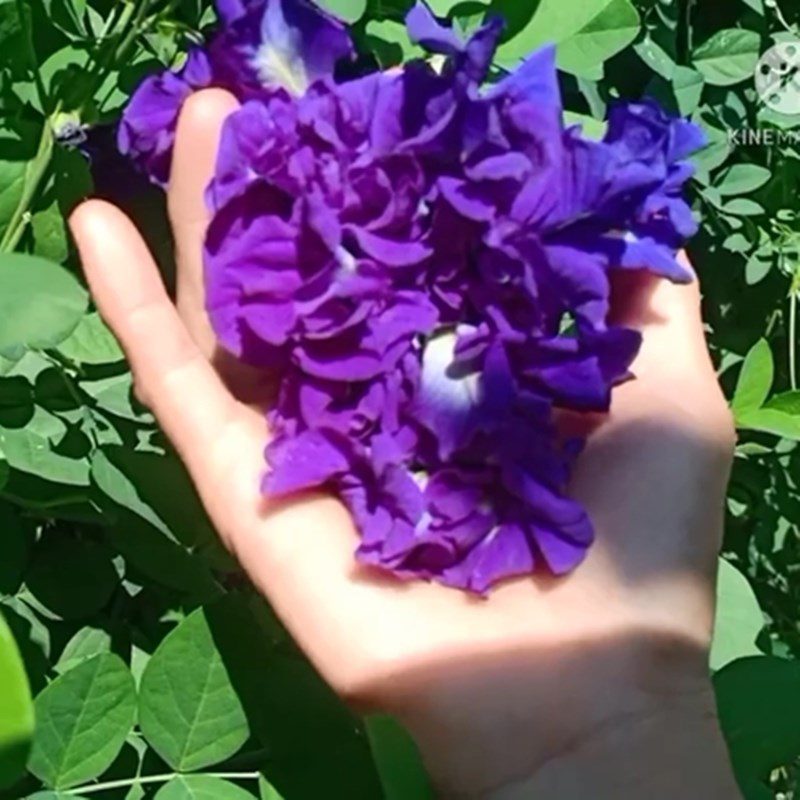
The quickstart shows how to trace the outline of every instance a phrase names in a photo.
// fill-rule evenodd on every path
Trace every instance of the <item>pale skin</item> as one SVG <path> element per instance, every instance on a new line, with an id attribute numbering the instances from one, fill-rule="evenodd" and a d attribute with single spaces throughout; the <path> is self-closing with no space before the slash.
<path id="1" fill-rule="evenodd" d="M 630 274 L 616 287 L 614 317 L 643 330 L 644 344 L 634 368 L 637 378 L 617 388 L 611 414 L 605 419 L 564 419 L 565 426 L 591 427 L 588 445 L 578 464 L 570 492 L 586 505 L 597 529 L 597 541 L 583 566 L 565 579 L 541 575 L 506 582 L 485 601 L 431 583 L 402 583 L 359 567 L 352 556 L 358 538 L 346 511 L 333 497 L 317 495 L 271 504 L 258 495 L 268 431 L 258 402 L 266 397 L 265 381 L 246 368 L 219 357 L 204 307 L 202 244 L 208 217 L 202 194 L 212 172 L 221 124 L 237 102 L 221 90 L 207 90 L 189 99 L 182 113 L 169 196 L 169 211 L 177 246 L 177 304 L 169 299 L 157 268 L 135 227 L 118 209 L 99 201 L 87 201 L 70 219 L 95 302 L 129 356 L 139 394 L 151 408 L 187 466 L 220 535 L 322 675 L 355 709 L 397 714 L 415 737 L 440 797 L 515 800 L 519 798 L 677 798 L 711 800 L 738 797 L 718 723 L 706 665 L 712 627 L 716 558 L 721 536 L 723 500 L 736 436 L 705 345 L 697 283 L 681 286 Z"/>

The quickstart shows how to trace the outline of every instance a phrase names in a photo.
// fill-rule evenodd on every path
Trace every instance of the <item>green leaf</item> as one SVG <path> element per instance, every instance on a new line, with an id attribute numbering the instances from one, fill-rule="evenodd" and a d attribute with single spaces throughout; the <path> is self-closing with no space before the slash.
<path id="1" fill-rule="evenodd" d="M 774 254 L 769 243 L 765 246 L 759 247 L 749 258 L 745 267 L 745 278 L 748 285 L 755 285 L 765 278 L 772 268 L 775 261 Z"/>
<path id="2" fill-rule="evenodd" d="M 27 350 L 53 348 L 66 339 L 76 328 L 87 307 L 88 296 L 75 277 L 63 268 L 41 258 L 20 254 L 0 255 L 0 356 L 17 361 Z"/>
<path id="3" fill-rule="evenodd" d="M 650 36 L 646 35 L 643 39 L 635 44 L 633 48 L 637 54 L 648 67 L 668 81 L 672 79 L 676 68 L 676 64 L 673 58 Z"/>
<path id="4" fill-rule="evenodd" d="M 114 654 L 102 654 L 84 663 L 56 679 L 37 696 L 35 703 L 37 724 L 32 754 L 28 766 L 29 770 L 49 787 L 63 790 L 99 777 L 115 760 L 133 726 L 136 708 L 135 684 L 132 675 L 122 660 Z"/>
<path id="5" fill-rule="evenodd" d="M 67 257 L 69 249 L 67 236 L 63 214 L 57 203 L 53 202 L 50 206 L 34 214 L 31 221 L 35 244 L 35 254 L 52 262 L 59 263 L 64 261 Z"/>
<path id="6" fill-rule="evenodd" d="M 6 614 L 6 621 L 16 640 L 26 666 L 31 684 L 38 690 L 46 684 L 40 679 L 49 668 L 50 655 L 52 650 L 52 635 L 48 624 L 53 625 L 51 620 L 44 620 L 43 616 L 34 611 L 30 604 L 24 600 L 25 592 L 19 595 L 2 601 L 4 607 L 2 612 Z"/>
<path id="7" fill-rule="evenodd" d="M 66 644 L 54 668 L 57 673 L 63 674 L 92 658 L 98 655 L 111 652 L 112 636 L 107 630 L 87 626 L 79 630 Z"/>
<path id="8" fill-rule="evenodd" d="M 719 167 L 727 161 L 731 154 L 732 147 L 728 132 L 713 124 L 709 123 L 705 117 L 701 116 L 694 120 L 700 123 L 707 140 L 707 145 L 693 155 L 691 159 L 697 167 L 699 173 L 708 173 Z"/>
<path id="9" fill-rule="evenodd" d="M 744 234 L 737 232 L 728 237 L 723 241 L 722 245 L 725 249 L 735 253 L 744 253 L 748 252 L 751 246 L 751 242 Z"/>
<path id="10" fill-rule="evenodd" d="M 254 796 L 238 786 L 225 780 L 216 777 L 204 775 L 189 775 L 187 776 L 177 776 L 159 790 L 155 796 L 155 800 L 253 800 Z"/>
<path id="11" fill-rule="evenodd" d="M 201 599 L 216 596 L 220 590 L 205 559 L 197 556 L 208 552 L 204 538 L 198 539 L 198 532 L 203 530 L 199 503 L 179 465 L 171 457 L 150 453 L 127 453 L 121 448 L 107 448 L 94 452 L 92 462 L 92 479 L 104 496 L 101 501 L 113 523 L 107 530 L 107 536 L 128 562 L 149 578 L 164 586 Z M 209 536 L 215 536 L 209 525 Z"/>
<path id="12" fill-rule="evenodd" d="M 84 19 L 87 9 L 87 0 L 43 0 L 50 22 L 68 35 L 74 38 L 87 35 L 87 30 Z"/>
<path id="13" fill-rule="evenodd" d="M 0 789 L 10 786 L 23 775 L 34 731 L 34 716 L 33 703 L 24 666 L 12 634 L 0 613 L 0 758 Z"/>
<path id="14" fill-rule="evenodd" d="M 12 0 L 4 0 L 0 5 L 0 43 L 6 48 L 13 40 L 22 38 L 22 22 L 19 16 L 20 7 Z M 27 10 L 29 15 L 30 11 L 23 6 L 21 8 Z"/>
<path id="15" fill-rule="evenodd" d="M 532 18 L 519 32 L 499 48 L 497 58 L 501 66 L 514 67 L 534 50 L 547 42 L 552 42 L 558 45 L 558 65 L 563 70 L 587 77 L 600 77 L 604 62 L 635 39 L 640 27 L 639 14 L 629 0 L 598 0 L 589 4 L 583 0 L 541 0 Z M 491 8 L 502 13 L 507 5 L 516 5 L 519 0 L 498 0 Z"/>
<path id="16" fill-rule="evenodd" d="M 217 596 L 221 591 L 207 563 L 189 550 L 171 540 L 131 512 L 119 512 L 115 524 L 106 531 L 110 543 L 124 556 L 126 563 L 134 567 L 151 582 L 190 596 L 193 600 L 206 600 Z"/>
<path id="17" fill-rule="evenodd" d="M 80 619 L 94 614 L 105 606 L 119 582 L 119 577 L 108 552 L 105 548 L 90 541 L 83 541 L 56 534 L 51 534 L 38 543 L 34 551 L 32 563 L 26 575 L 26 583 L 29 590 L 43 606 L 56 615 L 65 619 Z"/>
<path id="18" fill-rule="evenodd" d="M 764 12 L 764 0 L 742 0 L 745 4 L 751 8 L 759 14 L 763 16 Z"/>
<path id="19" fill-rule="evenodd" d="M 74 486 L 89 486 L 89 463 L 81 456 L 64 455 L 56 451 L 57 442 L 55 433 L 42 432 L 27 427 L 22 429 L 0 429 L 0 449 L 4 453 L 9 465 L 15 469 L 49 482 Z M 37 408 L 37 424 L 47 424 L 42 420 L 46 417 L 53 417 Z"/>
<path id="20" fill-rule="evenodd" d="M 117 363 L 124 360 L 124 354 L 115 337 L 97 313 L 92 313 L 83 317 L 71 335 L 60 344 L 59 350 L 65 357 L 78 364 L 87 365 L 93 365 Z"/>
<path id="21" fill-rule="evenodd" d="M 696 109 L 700 101 L 705 83 L 703 75 L 693 69 L 679 65 L 674 68 L 672 79 L 672 87 L 678 109 L 681 115 L 690 116 Z"/>
<path id="22" fill-rule="evenodd" d="M 772 769 L 787 764 L 800 754 L 800 667 L 798 663 L 767 656 L 738 659 L 713 676 L 720 719 L 731 753 L 734 768 L 741 783 L 746 783 L 767 778 Z"/>
<path id="23" fill-rule="evenodd" d="M 122 447 L 107 447 L 93 455 L 92 476 L 101 490 L 116 503 L 132 511 L 171 539 L 224 566 L 230 566 L 230 560 L 220 556 L 221 547 L 216 533 L 207 516 L 184 466 L 173 453 L 135 452 Z"/>
<path id="24" fill-rule="evenodd" d="M 79 110 L 90 97 L 90 91 L 94 86 L 95 76 L 90 68 L 91 56 L 88 49 L 77 43 L 61 47 L 46 58 L 39 68 L 40 78 L 51 99 L 57 99 L 65 113 Z M 38 101 L 38 93 L 34 93 L 29 100 L 38 110 L 43 111 Z"/>
<path id="25" fill-rule="evenodd" d="M 285 800 L 282 796 L 263 776 L 259 776 L 258 784 L 259 786 L 259 794 L 260 800 Z"/>
<path id="26" fill-rule="evenodd" d="M 764 339 L 760 339 L 748 353 L 744 361 L 731 405 L 732 409 L 737 417 L 742 413 L 761 408 L 767 399 L 774 380 L 774 362 L 769 343 Z"/>
<path id="27" fill-rule="evenodd" d="M 765 213 L 765 208 L 758 203 L 748 198 L 736 198 L 726 203 L 721 210 L 728 214 L 732 214 L 738 216 L 757 216 Z"/>
<path id="28" fill-rule="evenodd" d="M 759 34 L 754 31 L 739 29 L 722 29 L 696 48 L 693 54 L 693 63 L 697 70 L 702 73 L 708 83 L 717 86 L 726 86 L 735 84 L 747 78 L 752 78 L 760 54 L 761 42 Z"/>
<path id="29" fill-rule="evenodd" d="M 737 428 L 773 434 L 782 438 L 800 441 L 800 418 L 784 412 L 765 408 L 748 411 L 744 411 L 736 415 Z"/>
<path id="30" fill-rule="evenodd" d="M 710 658 L 710 669 L 717 671 L 736 659 L 761 653 L 755 643 L 764 625 L 764 617 L 752 588 L 746 577 L 728 561 L 720 558 L 717 586 L 717 608 L 713 640 Z"/>
<path id="31" fill-rule="evenodd" d="M 141 681 L 139 716 L 141 729 L 150 745 L 173 769 L 181 771 L 196 771 L 220 762 L 233 755 L 242 747 L 249 735 L 248 721 L 213 638 L 203 609 L 199 609 L 187 618 L 162 641 L 145 668 Z"/>
<path id="32" fill-rule="evenodd" d="M 466 38 L 470 38 L 485 22 L 489 4 L 489 0 L 461 0 L 452 7 L 449 16 L 455 24 L 455 29 Z"/>
<path id="33" fill-rule="evenodd" d="M 403 727 L 391 717 L 383 715 L 371 715 L 365 721 L 367 734 L 384 791 L 385 800 L 405 800 L 410 797 L 419 800 L 427 800 L 434 797 L 433 791 L 416 745 L 411 737 Z"/>
<path id="34" fill-rule="evenodd" d="M 367 41 L 383 68 L 398 65 L 406 61 L 425 56 L 425 51 L 410 40 L 406 26 L 402 23 L 386 19 L 388 20 L 370 20 L 366 26 Z"/>
<path id="35" fill-rule="evenodd" d="M 343 21 L 352 24 L 360 20 L 366 10 L 367 4 L 367 0 L 313 0 L 316 4 L 334 16 Z"/>
<path id="36" fill-rule="evenodd" d="M 764 408 L 778 411 L 795 416 L 800 416 L 800 391 L 789 391 L 772 397 L 766 404 Z"/>
<path id="37" fill-rule="evenodd" d="M 248 594 L 236 592 L 205 608 L 206 619 L 239 698 L 246 708 L 252 734 L 269 753 L 269 779 L 286 798 L 347 797 L 377 798 L 383 796 L 365 736 L 359 722 L 295 648 L 279 643 L 283 637 L 271 614 L 265 612 L 263 601 Z"/>
<path id="38" fill-rule="evenodd" d="M 99 409 L 120 418 L 143 424 L 153 423 L 153 417 L 135 398 L 133 388 L 133 379 L 130 371 L 123 374 L 97 380 L 81 381 L 79 385 L 83 391 L 93 399 Z"/>
<path id="39" fill-rule="evenodd" d="M 582 132 L 585 137 L 591 139 L 600 140 L 604 137 L 607 130 L 607 123 L 587 115 L 569 111 L 564 111 L 564 121 L 567 126 L 578 124 L 582 126 Z"/>
<path id="40" fill-rule="evenodd" d="M 760 188 L 771 179 L 771 171 L 755 164 L 742 163 L 734 165 L 724 172 L 720 179 L 715 182 L 715 186 L 722 195 L 739 195 L 748 193 Z"/>

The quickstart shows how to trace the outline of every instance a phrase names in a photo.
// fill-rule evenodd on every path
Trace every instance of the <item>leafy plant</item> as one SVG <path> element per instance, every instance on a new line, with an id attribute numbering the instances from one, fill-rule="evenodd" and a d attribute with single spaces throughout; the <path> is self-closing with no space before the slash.
<path id="1" fill-rule="evenodd" d="M 144 74 L 177 63 L 215 17 L 210 0 L 0 0 L 0 615 L 0 798 L 102 797 L 171 800 L 187 798 L 426 798 L 430 792 L 409 737 L 390 719 L 357 720 L 332 695 L 220 547 L 181 465 L 133 393 L 131 376 L 118 345 L 90 305 L 64 221 L 75 202 L 92 192 L 118 203 L 134 216 L 170 276 L 172 258 L 162 199 L 114 153 L 113 129 L 122 107 Z M 650 95 L 702 125 L 709 143 L 696 159 L 693 200 L 703 226 L 690 251 L 702 281 L 709 342 L 741 434 L 728 501 L 716 635 L 711 659 L 722 721 L 747 798 L 798 796 L 800 743 L 796 724 L 800 693 L 800 600 L 797 484 L 800 396 L 797 373 L 797 306 L 800 289 L 800 217 L 796 209 L 800 161 L 800 115 L 782 115 L 759 102 L 752 80 L 756 62 L 769 45 L 800 36 L 800 11 L 786 0 L 537 0 L 432 0 L 433 9 L 470 31 L 488 10 L 505 14 L 509 24 L 496 66 L 499 75 L 544 41 L 556 41 L 566 111 L 595 135 L 614 99 Z M 401 24 L 409 0 L 320 0 L 330 11 L 354 23 L 363 56 L 388 67 L 418 53 Z"/>

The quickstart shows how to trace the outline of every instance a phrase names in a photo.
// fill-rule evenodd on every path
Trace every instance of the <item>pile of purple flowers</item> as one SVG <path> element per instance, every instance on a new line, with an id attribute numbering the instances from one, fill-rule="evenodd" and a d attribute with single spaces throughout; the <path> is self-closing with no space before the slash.
<path id="1" fill-rule="evenodd" d="M 570 469 L 583 443 L 558 436 L 554 410 L 606 411 L 615 385 L 626 378 L 641 341 L 638 332 L 608 323 L 611 269 L 646 269 L 678 282 L 689 278 L 674 256 L 696 225 L 680 191 L 692 172 L 686 156 L 703 144 L 699 129 L 685 121 L 668 118 L 654 102 L 618 104 L 610 112 L 605 139 L 593 142 L 564 124 L 553 47 L 534 52 L 515 72 L 484 88 L 503 25 L 491 18 L 466 41 L 418 2 L 406 19 L 411 38 L 439 58 L 438 69 L 419 59 L 398 70 L 336 81 L 335 68 L 354 56 L 347 29 L 305 0 L 217 0 L 223 27 L 204 50 L 193 51 L 182 71 L 148 79 L 133 99 L 121 127 L 119 144 L 159 182 L 166 182 L 180 103 L 195 89 L 216 84 L 234 92 L 244 103 L 224 127 L 216 174 L 206 196 L 214 215 L 206 241 L 207 308 L 221 344 L 238 358 L 281 375 L 279 397 L 268 415 L 276 438 L 268 445 L 264 492 L 275 497 L 319 487 L 335 490 L 350 510 L 360 532 L 359 560 L 403 576 L 418 576 L 483 594 L 500 579 L 531 572 L 539 563 L 562 575 L 580 563 L 594 536 L 585 510 L 566 494 Z"/>

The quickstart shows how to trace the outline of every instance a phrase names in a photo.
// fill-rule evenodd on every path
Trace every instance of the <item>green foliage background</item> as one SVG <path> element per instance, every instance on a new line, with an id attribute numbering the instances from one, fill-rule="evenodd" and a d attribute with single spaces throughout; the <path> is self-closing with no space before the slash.
<path id="1" fill-rule="evenodd" d="M 78 200 L 94 191 L 114 197 L 137 219 L 170 276 L 170 246 L 161 195 L 124 171 L 112 155 L 112 125 L 143 74 L 176 63 L 214 20 L 211 0 L 0 0 L 0 798 L 187 798 L 316 800 L 322 798 L 409 800 L 430 797 L 412 745 L 390 719 L 357 720 L 323 685 L 262 600 L 255 596 L 218 544 L 182 468 L 147 413 L 132 397 L 130 374 L 117 344 L 90 306 L 63 218 Z M 705 126 L 710 144 L 698 156 L 692 191 L 704 224 L 690 251 L 703 281 L 709 340 L 740 429 L 719 585 L 719 616 L 711 661 L 721 718 L 747 798 L 798 797 L 800 742 L 800 539 L 799 535 L 800 397 L 797 375 L 796 305 L 800 286 L 800 116 L 784 117 L 759 106 L 752 81 L 757 58 L 773 43 L 800 37 L 797 0 L 614 0 L 431 0 L 434 10 L 468 31 L 490 8 L 506 15 L 510 26 L 496 64 L 499 75 L 541 42 L 556 40 L 568 113 L 597 135 L 609 101 L 649 94 Z M 354 23 L 360 48 L 386 67 L 416 54 L 400 23 L 408 0 L 323 0 L 328 9 Z M 758 130 L 762 140 L 746 145 L 730 132 Z M 97 183 L 79 144 L 88 132 Z"/>

